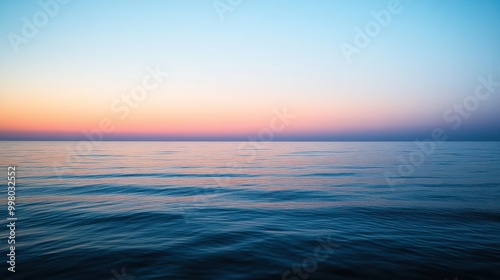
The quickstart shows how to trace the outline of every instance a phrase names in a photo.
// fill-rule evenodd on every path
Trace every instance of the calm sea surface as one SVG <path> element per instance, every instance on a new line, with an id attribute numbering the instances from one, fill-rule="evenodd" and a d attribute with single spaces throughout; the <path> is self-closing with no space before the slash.
<path id="1" fill-rule="evenodd" d="M 434 152 L 424 156 L 416 145 L 410 142 L 363 143 L 280 142 L 262 143 L 256 148 L 236 142 L 98 142 L 89 153 L 76 142 L 0 142 L 1 190 L 1 262 L 0 279 L 113 279 L 117 280 L 166 279 L 434 279 L 500 279 L 500 142 L 459 142 L 438 144 Z M 16 165 L 16 274 L 7 271 L 7 172 L 8 165 Z M 78 156 L 73 152 L 80 147 L 84 155 Z M 405 163 L 413 153 L 412 163 Z"/>

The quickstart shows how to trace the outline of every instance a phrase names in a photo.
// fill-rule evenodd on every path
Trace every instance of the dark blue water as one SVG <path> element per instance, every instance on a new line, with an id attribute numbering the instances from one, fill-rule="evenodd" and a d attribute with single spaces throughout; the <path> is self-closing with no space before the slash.
<path id="1" fill-rule="evenodd" d="M 424 157 L 414 143 L 260 143 L 259 149 L 239 150 L 239 142 L 114 142 L 96 143 L 91 152 L 76 156 L 67 153 L 78 147 L 76 142 L 0 142 L 0 154 L 3 184 L 1 213 L 2 259 L 0 279 L 280 279 L 500 279 L 500 142 L 478 142 L 442 143 Z M 17 165 L 16 273 L 7 272 L 6 187 L 8 165 Z M 404 162 L 413 153 L 413 164 Z"/>

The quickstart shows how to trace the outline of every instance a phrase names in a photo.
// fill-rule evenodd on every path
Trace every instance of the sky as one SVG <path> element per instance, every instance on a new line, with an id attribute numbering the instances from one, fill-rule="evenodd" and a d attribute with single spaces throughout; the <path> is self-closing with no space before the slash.
<path id="1" fill-rule="evenodd" d="M 314 0 L 216 0 L 114 1 L 80 0 L 64 1 L 50 0 L 30 1 L 0 0 L 0 140 L 245 140 L 249 138 L 264 140 L 410 140 L 431 138 L 435 129 L 443 129 L 450 140 L 500 140 L 500 1 L 426 0 Z"/>

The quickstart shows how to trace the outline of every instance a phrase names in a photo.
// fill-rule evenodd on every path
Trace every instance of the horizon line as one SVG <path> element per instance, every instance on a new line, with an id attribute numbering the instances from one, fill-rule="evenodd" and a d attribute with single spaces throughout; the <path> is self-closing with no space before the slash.
<path id="1" fill-rule="evenodd" d="M 245 142 L 249 141 L 262 143 L 279 142 L 417 142 L 415 141 L 424 142 L 434 142 L 438 143 L 451 142 L 500 142 L 500 139 L 453 139 L 441 141 L 435 141 L 431 139 L 415 139 L 411 140 L 407 139 L 363 139 L 365 140 L 357 139 L 335 139 L 337 140 L 330 139 L 291 139 L 271 140 L 263 141 L 247 139 L 113 139 L 93 141 L 86 139 L 11 139 L 0 139 L 0 142 L 83 142 L 148 142 Z"/>

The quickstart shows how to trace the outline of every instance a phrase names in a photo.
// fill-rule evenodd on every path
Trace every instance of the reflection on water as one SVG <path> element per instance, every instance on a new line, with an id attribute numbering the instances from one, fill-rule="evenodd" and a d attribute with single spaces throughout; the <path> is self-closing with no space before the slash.
<path id="1" fill-rule="evenodd" d="M 415 150 L 414 143 L 321 143 L 307 142 L 267 143 L 259 150 L 239 150 L 237 142 L 100 142 L 89 155 L 68 158 L 68 148 L 74 150 L 75 142 L 0 142 L 0 164 L 6 173 L 7 165 L 17 165 L 18 226 L 17 233 L 17 271 L 14 278 L 7 274 L 6 264 L 0 273 L 3 279 L 63 279 L 125 279 L 124 274 L 140 279 L 282 279 L 283 273 L 296 266 L 302 270 L 286 274 L 285 279 L 346 279 L 500 279 L 500 205 L 500 143 L 443 143 L 408 179 L 389 187 L 383 174 L 397 170 L 399 157 Z M 336 247 L 327 260 L 320 261 L 312 273 L 303 270 L 301 262 L 314 254 L 319 238 L 331 237 Z M 7 217 L 6 208 L 2 207 L 2 217 Z M 6 221 L 2 218 L 1 226 L 5 229 Z"/>

